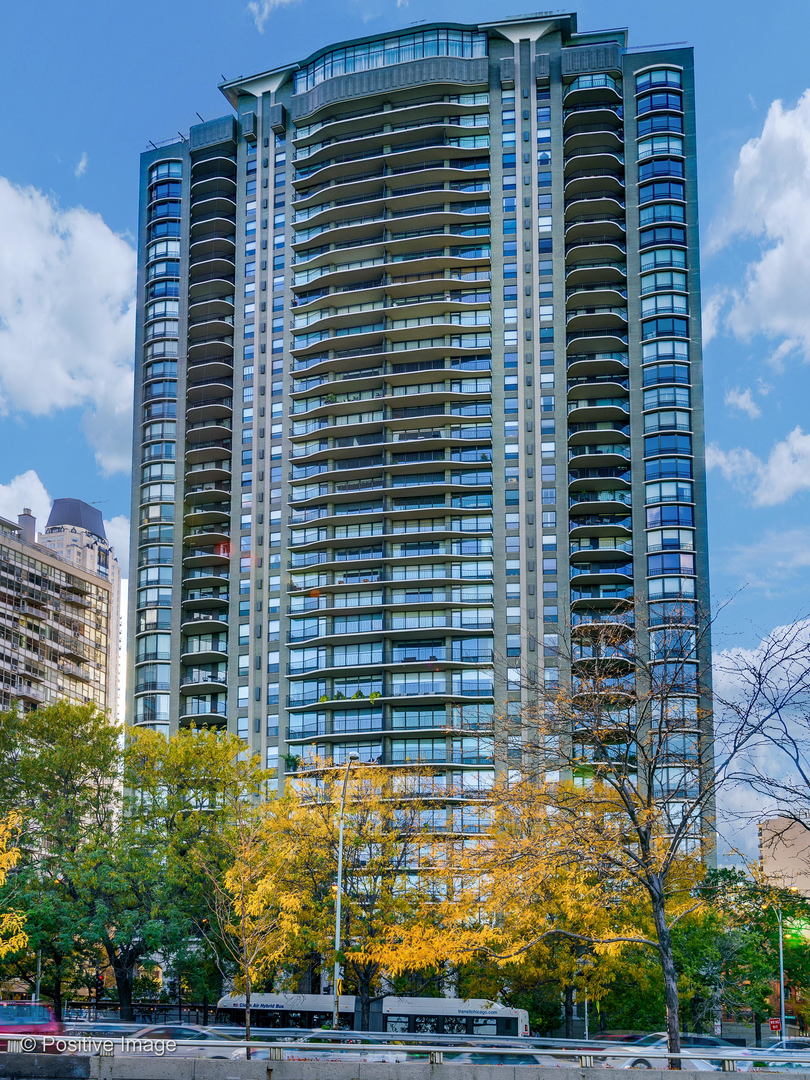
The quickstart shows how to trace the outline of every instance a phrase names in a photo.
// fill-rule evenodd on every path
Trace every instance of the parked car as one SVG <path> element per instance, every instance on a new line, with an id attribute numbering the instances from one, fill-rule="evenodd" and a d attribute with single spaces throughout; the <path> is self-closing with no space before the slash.
<path id="1" fill-rule="evenodd" d="M 64 1030 L 63 1024 L 57 1020 L 53 1009 L 45 1003 L 30 1001 L 0 1001 L 0 1033 L 19 1035 L 62 1035 Z M 8 1040 L 0 1038 L 0 1051 L 6 1051 L 8 1047 Z"/>
<path id="2" fill-rule="evenodd" d="M 759 1061 L 755 1063 L 757 1068 L 767 1068 L 783 1070 L 790 1069 L 801 1069 L 806 1071 L 810 1066 L 810 1038 L 802 1037 L 790 1037 L 774 1041 L 765 1048 L 769 1054 L 775 1053 L 788 1055 L 792 1057 L 798 1057 L 801 1052 L 806 1052 L 804 1059 L 800 1061 L 785 1061 L 777 1060 Z"/>
<path id="3" fill-rule="evenodd" d="M 748 1054 L 744 1048 L 716 1036 L 686 1033 L 680 1035 L 681 1043 L 681 1057 L 689 1060 L 689 1068 L 698 1071 L 722 1071 L 724 1059 L 708 1057 L 706 1052 L 713 1048 L 730 1052 L 741 1052 Z M 666 1050 L 668 1041 L 666 1033 L 659 1033 L 646 1035 L 627 1048 L 639 1052 L 638 1056 L 608 1059 L 608 1063 L 614 1067 L 627 1068 L 666 1069 L 666 1060 L 658 1056 L 644 1057 L 643 1050 Z M 751 1059 L 737 1061 L 737 1070 L 744 1072 L 753 1068 Z"/>
<path id="4" fill-rule="evenodd" d="M 197 1057 L 226 1059 L 232 1056 L 229 1048 L 221 1045 L 203 1045 L 207 1043 L 233 1042 L 232 1037 L 201 1026 L 180 1023 L 151 1025 L 126 1034 L 123 1037 L 132 1041 L 134 1048 L 129 1052 L 136 1054 L 157 1055 L 161 1050 L 137 1049 L 137 1044 L 171 1041 L 179 1045 L 171 1052 L 170 1057 Z"/>

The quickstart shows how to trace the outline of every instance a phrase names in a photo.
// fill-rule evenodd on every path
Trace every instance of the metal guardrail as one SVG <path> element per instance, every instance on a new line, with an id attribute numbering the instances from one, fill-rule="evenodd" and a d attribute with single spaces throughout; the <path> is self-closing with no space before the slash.
<path id="1" fill-rule="evenodd" d="M 686 1069 L 690 1060 L 720 1061 L 722 1072 L 737 1072 L 739 1063 L 748 1063 L 752 1069 L 759 1063 L 810 1067 L 810 1051 L 787 1052 L 755 1047 L 733 1050 L 721 1047 L 688 1047 L 675 1054 L 663 1048 L 590 1040 L 587 1046 L 570 1046 L 575 1040 L 549 1039 L 510 1039 L 508 1045 L 502 1045 L 499 1039 L 483 1038 L 479 1043 L 467 1036 L 463 1041 L 411 1042 L 417 1036 L 402 1034 L 395 1039 L 378 1038 L 375 1032 L 349 1032 L 332 1042 L 288 1039 L 260 1041 L 228 1038 L 199 1040 L 137 1039 L 131 1025 L 103 1025 L 115 1029 L 94 1035 L 91 1023 L 86 1033 L 80 1030 L 60 1035 L 0 1033 L 0 1040 L 5 1041 L 7 1052 L 34 1053 L 38 1051 L 110 1057 L 121 1056 L 171 1056 L 181 1046 L 186 1050 L 198 1046 L 208 1058 L 211 1050 L 222 1049 L 224 1059 L 234 1059 L 236 1051 L 249 1049 L 273 1060 L 296 1058 L 296 1050 L 317 1060 L 324 1055 L 356 1054 L 365 1051 L 372 1056 L 380 1052 L 404 1054 L 403 1063 L 413 1061 L 413 1055 L 432 1064 L 451 1063 L 456 1054 L 496 1054 L 505 1058 L 524 1057 L 527 1053 L 559 1059 L 561 1068 L 570 1060 L 581 1068 L 601 1067 L 607 1059 L 660 1061 L 666 1069 L 673 1060 L 679 1060 Z M 147 1044 L 153 1049 L 139 1049 L 139 1044 Z"/>

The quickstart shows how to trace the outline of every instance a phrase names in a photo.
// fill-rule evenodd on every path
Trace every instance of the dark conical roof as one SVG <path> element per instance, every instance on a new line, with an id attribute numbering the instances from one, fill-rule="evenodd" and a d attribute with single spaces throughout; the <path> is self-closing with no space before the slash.
<path id="1" fill-rule="evenodd" d="M 56 498 L 54 502 L 47 523 L 46 528 L 65 526 L 74 526 L 84 529 L 103 540 L 107 540 L 101 512 L 95 507 L 81 500 L 72 498 Z"/>

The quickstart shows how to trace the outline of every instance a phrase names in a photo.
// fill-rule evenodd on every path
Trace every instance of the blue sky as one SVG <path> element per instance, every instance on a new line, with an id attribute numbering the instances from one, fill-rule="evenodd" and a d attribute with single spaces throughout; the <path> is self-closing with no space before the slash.
<path id="1" fill-rule="evenodd" d="M 5 6 L 2 87 L 4 139 L 0 170 L 0 514 L 15 515 L 25 500 L 42 509 L 48 495 L 75 495 L 100 504 L 115 542 L 123 544 L 129 500 L 129 393 L 138 155 L 150 139 L 160 140 L 228 110 L 216 84 L 302 56 L 325 43 L 440 18 L 467 22 L 523 12 L 520 5 L 482 0 L 198 0 L 45 2 Z M 766 8 L 746 2 L 682 0 L 679 4 L 584 0 L 577 7 L 580 30 L 629 25 L 632 46 L 686 41 L 696 46 L 703 258 L 707 427 L 710 450 L 710 515 L 714 597 L 719 603 L 734 597 L 718 622 L 718 645 L 752 645 L 766 630 L 806 613 L 810 570 L 810 420 L 805 415 L 810 386 L 810 102 L 802 98 L 810 80 L 806 59 L 810 4 L 773 0 Z"/>

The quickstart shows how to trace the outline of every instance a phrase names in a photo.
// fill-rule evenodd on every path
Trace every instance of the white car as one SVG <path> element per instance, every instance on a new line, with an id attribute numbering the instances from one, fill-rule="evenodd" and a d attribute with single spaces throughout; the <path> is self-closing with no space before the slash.
<path id="1" fill-rule="evenodd" d="M 715 1036 L 699 1034 L 684 1033 L 680 1035 L 681 1043 L 681 1057 L 688 1060 L 688 1068 L 695 1071 L 723 1071 L 723 1058 L 712 1058 L 707 1055 L 707 1051 L 713 1048 L 723 1051 L 749 1054 L 744 1048 Z M 624 1049 L 634 1052 L 632 1057 L 614 1058 L 606 1063 L 612 1066 L 622 1068 L 667 1069 L 667 1060 L 659 1056 L 645 1056 L 644 1050 L 666 1051 L 668 1043 L 667 1034 L 658 1032 L 650 1034 L 631 1044 L 625 1044 Z M 752 1060 L 738 1060 L 736 1064 L 737 1071 L 746 1072 L 752 1069 Z"/>
<path id="2" fill-rule="evenodd" d="M 228 1047 L 219 1045 L 199 1045 L 234 1041 L 232 1037 L 198 1025 L 166 1023 L 148 1026 L 124 1035 L 125 1039 L 131 1043 L 132 1049 L 126 1048 L 122 1051 L 124 1055 L 130 1054 L 151 1056 L 219 1058 L 227 1059 L 232 1055 Z M 155 1048 L 151 1044 L 166 1042 L 177 1043 L 176 1048 L 163 1054 L 159 1048 Z"/>
<path id="3" fill-rule="evenodd" d="M 773 1053 L 798 1058 L 803 1052 L 805 1056 L 801 1061 L 792 1061 L 772 1060 L 757 1062 L 757 1068 L 761 1067 L 780 1070 L 793 1069 L 801 1069 L 807 1071 L 810 1066 L 810 1038 L 804 1037 L 789 1037 L 773 1042 L 765 1048 L 769 1054 Z"/>
<path id="4" fill-rule="evenodd" d="M 322 1035 L 289 1036 L 285 1041 L 313 1044 L 324 1043 L 333 1044 L 337 1042 L 348 1047 L 347 1050 L 306 1045 L 298 1048 L 280 1047 L 283 1060 L 293 1060 L 360 1061 L 382 1063 L 396 1063 L 408 1060 L 408 1056 L 404 1049 L 400 1051 L 384 1047 L 380 1047 L 378 1041 L 372 1038 L 353 1037 L 349 1039 L 337 1039 L 330 1032 Z M 251 1047 L 251 1059 L 256 1060 L 268 1059 L 270 1055 L 270 1044 L 263 1042 Z M 230 1056 L 233 1059 L 245 1059 L 245 1048 L 233 1050 Z"/>

